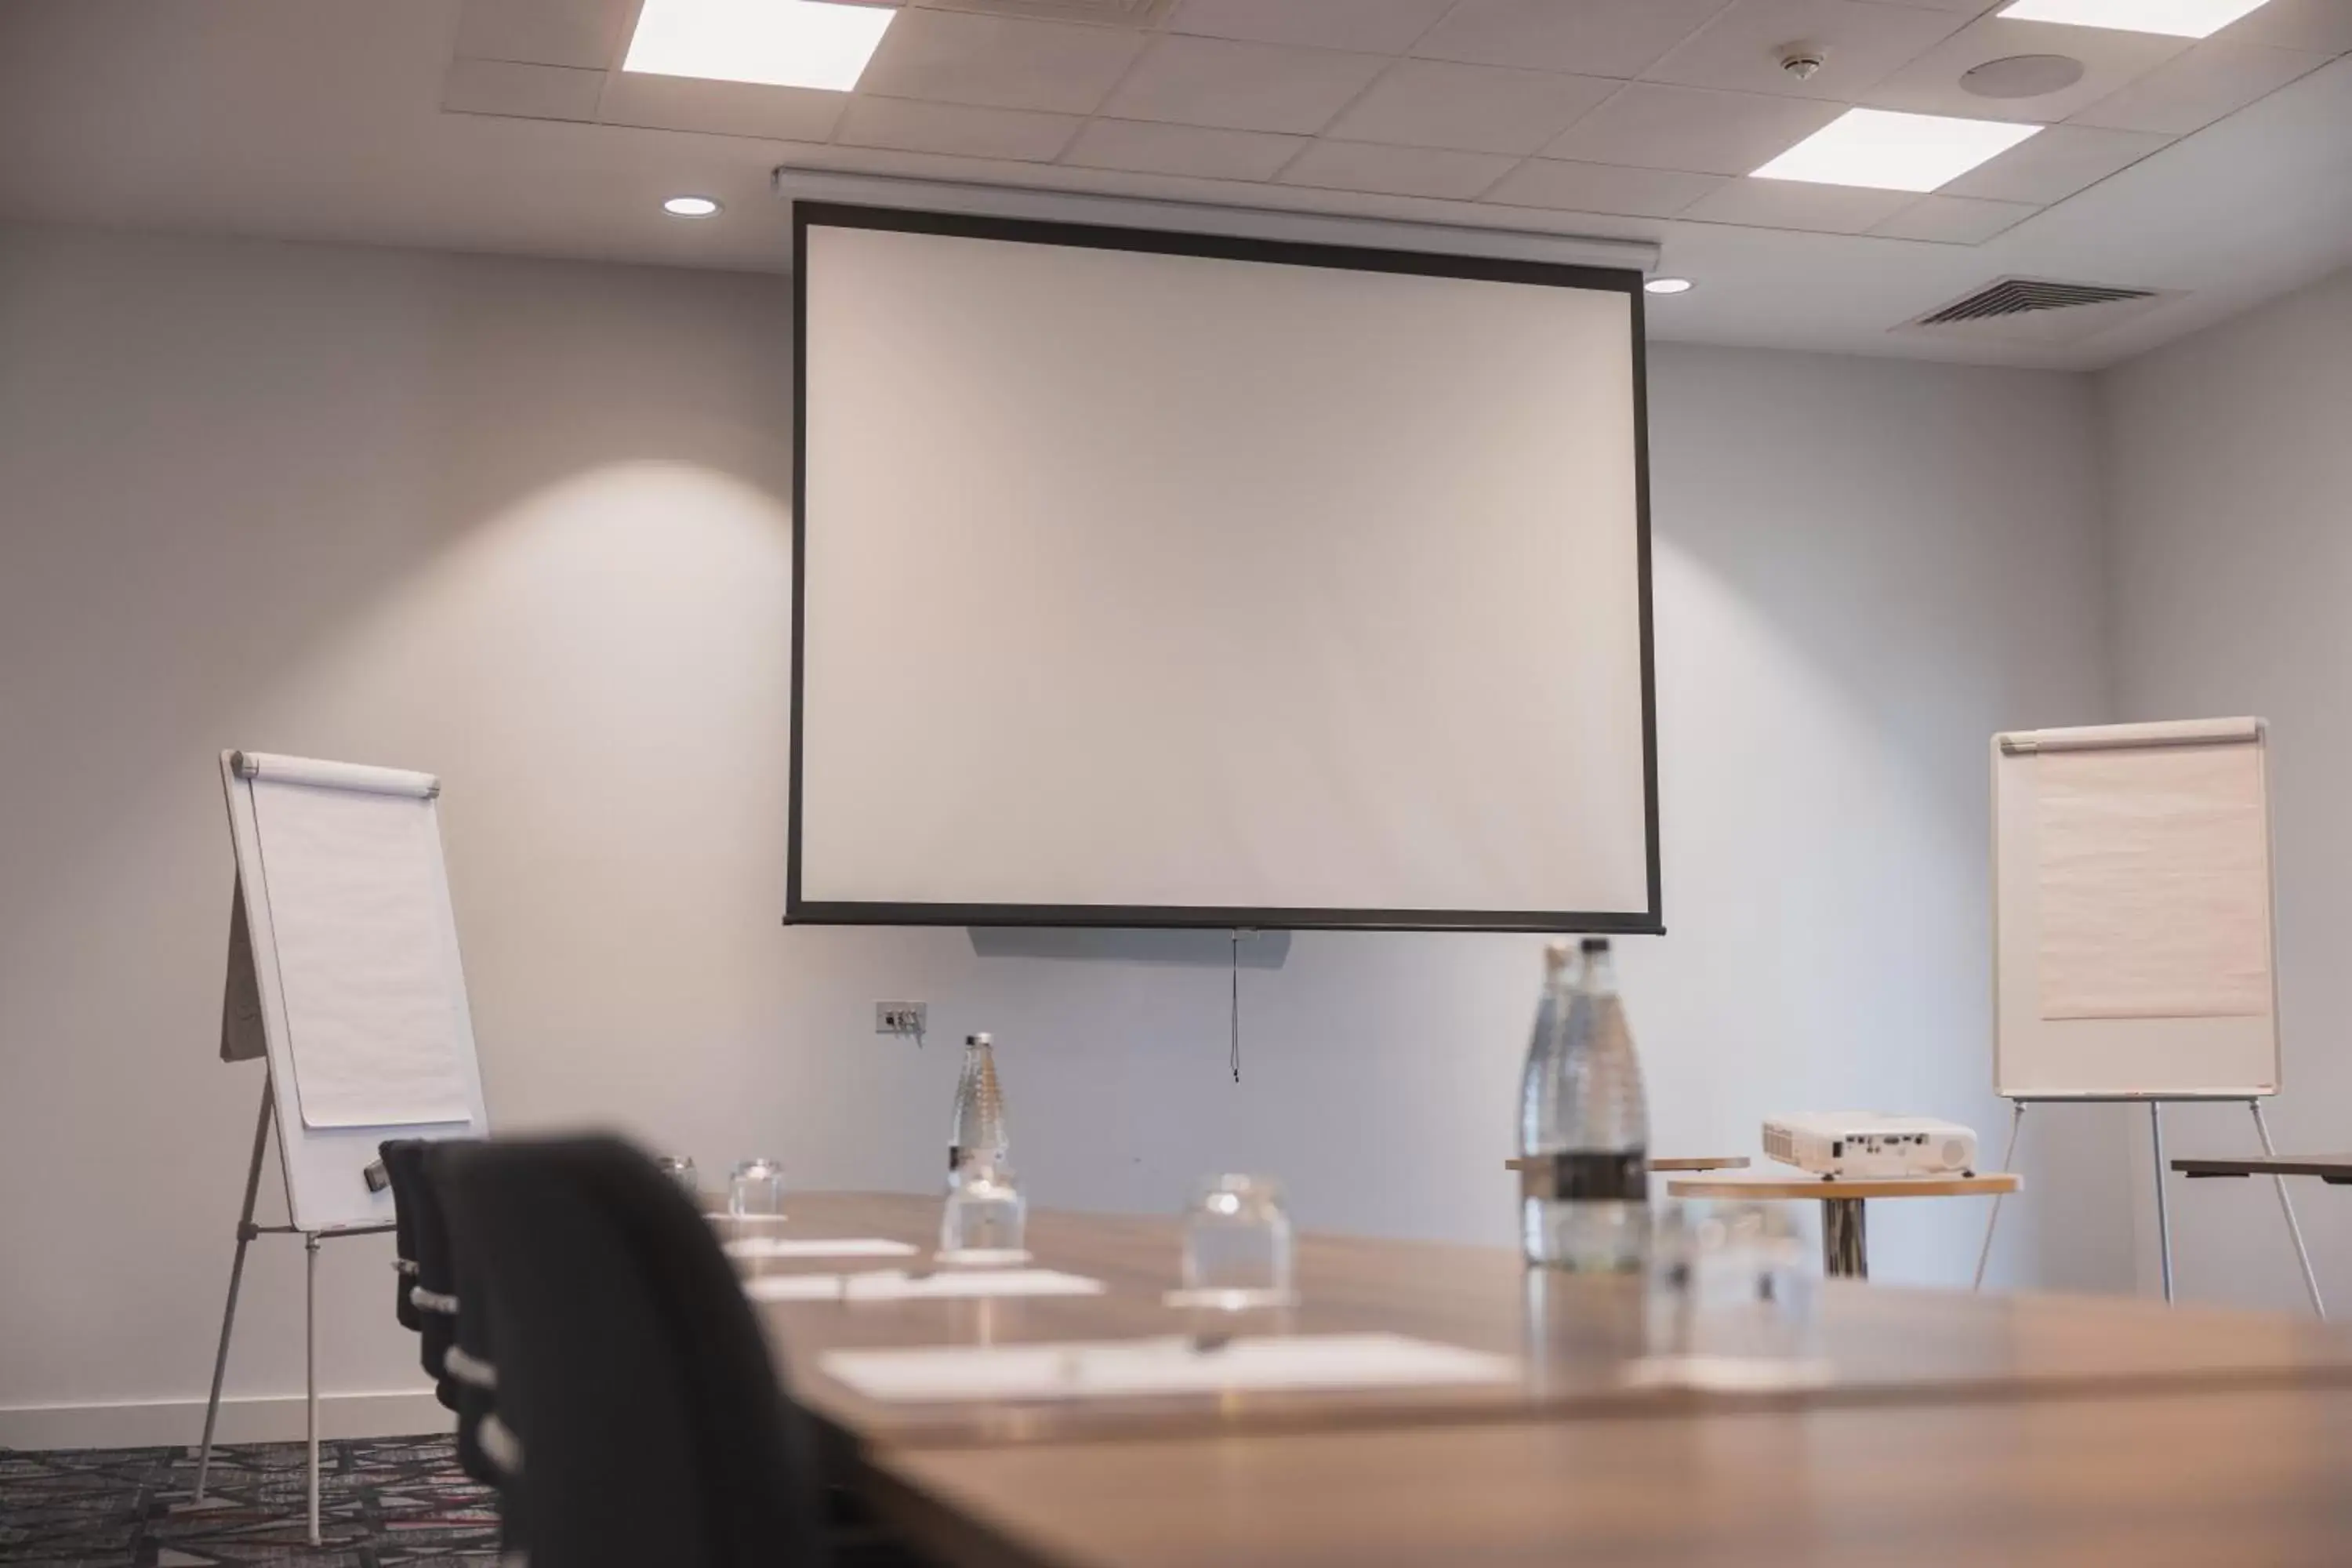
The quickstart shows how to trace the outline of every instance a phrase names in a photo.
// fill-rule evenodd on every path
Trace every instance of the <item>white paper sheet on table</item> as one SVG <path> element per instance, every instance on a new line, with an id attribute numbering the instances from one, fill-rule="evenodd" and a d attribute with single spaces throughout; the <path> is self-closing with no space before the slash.
<path id="1" fill-rule="evenodd" d="M 2036 758 L 2035 826 L 2039 864 L 2041 1016 L 2047 1018 L 2260 1016 L 2271 1008 L 2268 861 L 2259 748 L 2252 745 L 2186 745 L 2178 747 L 2049 752 Z"/>
<path id="2" fill-rule="evenodd" d="M 919 1248 L 903 1242 L 877 1237 L 793 1238 L 755 1237 L 725 1242 L 724 1250 L 731 1258 L 744 1260 L 845 1258 L 889 1258 L 916 1256 Z"/>
<path id="3" fill-rule="evenodd" d="M 833 1352 L 820 1359 L 824 1372 L 868 1397 L 894 1401 L 937 1402 L 1011 1399 L 1045 1400 L 1211 1393 L 1514 1383 L 1520 1377 L 1518 1364 L 1507 1358 L 1389 1333 L 1238 1337 L 1207 1351 L 1182 1336 L 1122 1341 Z"/>
<path id="4" fill-rule="evenodd" d="M 1106 1288 L 1097 1280 L 1049 1269 L 1011 1269 L 990 1271 L 962 1271 L 914 1276 L 897 1269 L 848 1274 L 823 1273 L 766 1276 L 745 1281 L 745 1290 L 753 1300 L 767 1302 L 817 1300 L 880 1301 L 934 1299 L 1097 1295 Z"/>
<path id="5" fill-rule="evenodd" d="M 1827 1386 L 1834 1373 L 1827 1361 L 1798 1357 L 1752 1357 L 1696 1353 L 1645 1357 L 1630 1364 L 1624 1373 L 1627 1385 L 1639 1388 L 1677 1389 L 1731 1394 L 1763 1394 Z"/>
<path id="6" fill-rule="evenodd" d="M 464 1071 L 464 990 L 454 927 L 439 878 L 440 847 L 430 798 L 322 787 L 261 777 L 251 785 L 299 1109 L 304 1125 L 319 1128 L 465 1123 L 471 1114 Z"/>

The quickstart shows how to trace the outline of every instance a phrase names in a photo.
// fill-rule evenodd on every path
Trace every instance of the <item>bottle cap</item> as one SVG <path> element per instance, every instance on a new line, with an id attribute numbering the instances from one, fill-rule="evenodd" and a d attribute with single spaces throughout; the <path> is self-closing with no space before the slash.
<path id="1" fill-rule="evenodd" d="M 1582 939 L 1580 945 L 1583 952 L 1587 953 L 1601 953 L 1609 952 L 1611 945 L 1609 938 L 1597 936 L 1589 936 Z"/>
<path id="2" fill-rule="evenodd" d="M 1556 941 L 1547 944 L 1544 952 L 1544 962 L 1547 973 L 1556 973 L 1566 966 L 1573 955 L 1574 951 L 1570 943 L 1564 941 Z"/>
<path id="3" fill-rule="evenodd" d="M 992 1044 L 992 1035 L 984 1032 L 969 1035 L 966 1041 L 967 1045 L 979 1046 L 989 1046 Z"/>

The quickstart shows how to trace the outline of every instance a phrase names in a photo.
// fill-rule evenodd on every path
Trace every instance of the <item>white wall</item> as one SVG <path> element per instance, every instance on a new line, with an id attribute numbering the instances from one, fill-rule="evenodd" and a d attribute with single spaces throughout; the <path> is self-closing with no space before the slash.
<path id="1" fill-rule="evenodd" d="M 928 1189 L 937 1181 L 961 1033 L 996 1031 L 1019 1161 L 1040 1204 L 1164 1210 L 1211 1167 L 1276 1171 L 1307 1225 L 1507 1241 L 1511 1104 L 1538 965 L 1533 939 L 1350 934 L 1257 938 L 1244 976 L 1244 1083 L 1227 1078 L 1224 937 L 782 929 L 789 584 L 789 296 L 781 279 L 0 227 L 0 1442 L 194 1438 L 259 1072 L 213 1059 L 230 873 L 213 753 L 231 744 L 436 770 L 492 1115 L 509 1128 L 608 1121 L 715 1167 L 764 1149 L 806 1184 Z M 1762 1113 L 1840 1103 L 1912 1107 L 1996 1125 L 1987 1056 L 1985 735 L 2105 716 L 2089 388 L 2074 376 L 1667 347 L 1652 364 L 1667 938 L 1628 944 L 1623 963 L 1662 1152 L 1752 1149 Z M 2131 1279 L 2122 1153 L 2092 1111 L 2045 1198 L 2014 1212 L 1996 1268 L 2009 1280 L 2114 1288 Z M 299 1383 L 299 1246 L 259 1243 L 231 1373 L 238 1431 L 291 1430 Z M 326 1248 L 329 1390 L 415 1390 L 412 1342 L 391 1324 L 383 1241 Z M 1982 1219 L 1975 1204 L 1876 1205 L 1874 1263 L 1884 1278 L 1964 1281 Z M 874 1001 L 928 1000 L 929 1050 L 870 1034 Z M 412 1401 L 336 1406 L 338 1423 L 414 1421 Z"/>
<path id="2" fill-rule="evenodd" d="M 2281 1149 L 2320 1153 L 2352 1146 L 2352 820 L 2346 816 L 2346 782 L 2352 779 L 2352 269 L 2105 374 L 2099 385 L 2113 542 L 2118 716 L 2140 719 L 2251 713 L 2271 720 L 2284 1066 L 2283 1092 L 2266 1110 Z M 2169 1186 L 2179 1288 L 2185 1296 L 2304 1309 L 2304 1289 L 2269 1183 L 2176 1181 Z M 2294 1194 L 2324 1293 L 2352 1302 L 2352 1204 L 2342 1192 L 2304 1181 Z M 2171 1154 L 2253 1152 L 2259 1146 L 2244 1109 L 2214 1105 L 2168 1113 Z M 2143 1273 L 2156 1268 L 2152 1184 L 2138 1173 Z"/>

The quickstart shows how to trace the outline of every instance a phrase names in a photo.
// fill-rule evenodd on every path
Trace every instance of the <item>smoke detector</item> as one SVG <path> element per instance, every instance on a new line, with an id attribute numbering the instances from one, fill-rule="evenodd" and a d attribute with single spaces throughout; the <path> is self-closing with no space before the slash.
<path id="1" fill-rule="evenodd" d="M 1826 50 L 1821 47 L 1808 44 L 1791 44 L 1782 47 L 1778 58 L 1781 70 L 1801 81 L 1811 79 L 1825 64 Z"/>

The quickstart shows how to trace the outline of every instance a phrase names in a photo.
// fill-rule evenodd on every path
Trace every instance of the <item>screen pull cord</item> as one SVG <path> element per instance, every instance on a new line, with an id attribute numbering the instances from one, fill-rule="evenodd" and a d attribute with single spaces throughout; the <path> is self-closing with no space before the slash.
<path id="1" fill-rule="evenodd" d="M 1231 931 L 1231 995 L 1229 1065 L 1234 1083 L 1241 1082 L 1241 1043 L 1239 984 L 1240 976 L 1240 949 L 1244 936 L 1255 934 L 1254 931 L 1244 928 L 1234 928 Z"/>

